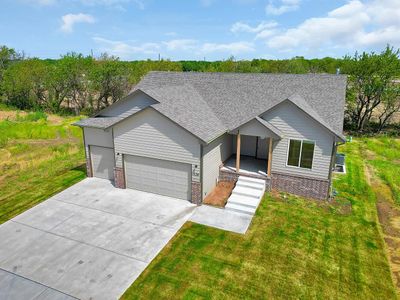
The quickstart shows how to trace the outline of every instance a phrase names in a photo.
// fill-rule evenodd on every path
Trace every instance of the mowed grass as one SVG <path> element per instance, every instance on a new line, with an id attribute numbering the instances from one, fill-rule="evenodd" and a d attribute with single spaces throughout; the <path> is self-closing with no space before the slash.
<path id="1" fill-rule="evenodd" d="M 321 203 L 290 196 L 286 197 L 266 195 L 257 211 L 249 230 L 244 236 L 192 223 L 186 223 L 183 227 L 135 282 L 123 295 L 121 299 L 315 299 L 396 299 L 396 292 L 392 280 L 377 216 L 375 195 L 365 180 L 363 155 L 361 143 L 350 143 L 340 149 L 347 154 L 347 175 L 340 175 L 335 181 L 335 186 L 339 193 L 336 204 Z M 346 209 L 350 203 L 352 210 Z"/>
<path id="2" fill-rule="evenodd" d="M 363 149 L 363 151 L 369 151 L 369 156 L 367 153 L 367 162 L 373 166 L 381 180 L 390 187 L 395 203 L 400 207 L 400 139 L 391 138 L 382 136 L 383 137 L 371 138 L 363 138 L 358 141 Z"/>
<path id="3" fill-rule="evenodd" d="M 84 151 L 82 143 L 81 130 L 70 125 L 78 118 L 64 118 L 52 115 L 49 119 L 44 113 L 29 113 L 22 116 L 18 114 L 11 119 L 0 120 L 0 224 L 4 222 L 64 189 L 85 178 Z"/>

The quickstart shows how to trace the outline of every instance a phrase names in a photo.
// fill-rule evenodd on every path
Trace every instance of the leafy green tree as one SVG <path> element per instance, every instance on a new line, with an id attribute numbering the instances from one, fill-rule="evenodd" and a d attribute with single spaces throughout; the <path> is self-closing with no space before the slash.
<path id="1" fill-rule="evenodd" d="M 13 106 L 23 109 L 41 109 L 46 106 L 48 98 L 46 83 L 47 75 L 46 63 L 38 59 L 27 59 L 11 65 L 7 69 L 4 74 L 2 85 L 4 94 L 6 95 L 6 102 Z"/>
<path id="2" fill-rule="evenodd" d="M 391 119 L 396 112 L 400 112 L 400 82 L 397 80 L 393 80 L 387 87 L 382 96 L 382 108 L 378 114 L 378 132 L 382 131 L 383 129 Z"/>
<path id="3" fill-rule="evenodd" d="M 67 102 L 67 99 L 70 94 L 69 81 L 65 78 L 67 78 L 66 73 L 68 73 L 68 68 L 64 65 L 64 61 L 58 60 L 53 63 L 48 64 L 48 71 L 47 86 L 49 95 L 49 99 L 47 107 L 51 112 L 57 113 L 62 111 L 62 104 Z"/>
<path id="4" fill-rule="evenodd" d="M 90 76 L 91 88 L 96 97 L 96 111 L 106 107 L 122 98 L 129 90 L 130 85 L 129 82 L 129 70 L 125 63 L 121 63 L 117 57 L 106 55 L 108 54 L 102 54 L 100 58 L 95 62 L 90 71 Z"/>
<path id="5" fill-rule="evenodd" d="M 88 103 L 91 102 L 91 96 L 88 77 L 89 71 L 93 66 L 93 58 L 89 56 L 86 57 L 81 54 L 79 54 L 72 52 L 61 57 L 57 66 L 60 77 L 58 78 L 64 82 L 58 82 L 59 85 L 64 87 L 63 93 L 66 93 L 66 106 L 74 110 L 76 114 L 80 114 L 82 109 L 86 108 Z"/>
<path id="6" fill-rule="evenodd" d="M 362 54 L 356 53 L 353 57 L 347 56 L 343 59 L 343 72 L 349 75 L 349 79 L 347 97 L 347 113 L 350 120 L 352 120 L 355 129 L 361 131 L 365 129 L 377 107 L 382 103 L 383 97 L 386 91 L 399 74 L 400 69 L 399 56 L 399 50 L 395 50 L 391 47 L 387 46 L 381 53 L 377 53 L 373 52 L 369 53 L 363 52 Z"/>
<path id="7" fill-rule="evenodd" d="M 23 55 L 19 53 L 12 48 L 9 48 L 3 45 L 4 46 L 0 46 L 0 80 L 1 82 L 3 72 L 4 72 L 11 63 L 19 60 L 23 59 Z"/>

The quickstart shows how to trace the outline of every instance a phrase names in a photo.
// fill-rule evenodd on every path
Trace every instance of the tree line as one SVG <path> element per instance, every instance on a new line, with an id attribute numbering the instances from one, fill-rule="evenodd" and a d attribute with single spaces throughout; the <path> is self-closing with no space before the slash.
<path id="1" fill-rule="evenodd" d="M 381 131 L 400 110 L 400 51 L 388 46 L 381 52 L 359 53 L 341 58 L 306 59 L 302 57 L 295 57 L 291 59 L 277 60 L 258 59 L 237 61 L 234 57 L 220 61 L 172 61 L 168 60 L 122 61 L 117 57 L 106 54 L 97 57 L 87 56 L 77 53 L 68 53 L 57 59 L 42 59 L 26 57 L 25 53 L 0 45 L 0 100 L 7 105 L 26 110 L 40 110 L 55 113 L 92 114 L 123 98 L 136 83 L 148 72 L 153 70 L 162 71 L 230 72 L 285 73 L 303 74 L 308 73 L 327 73 L 334 74 L 338 72 L 348 75 L 345 122 L 347 130 L 365 131 L 373 124 L 376 131 Z"/>

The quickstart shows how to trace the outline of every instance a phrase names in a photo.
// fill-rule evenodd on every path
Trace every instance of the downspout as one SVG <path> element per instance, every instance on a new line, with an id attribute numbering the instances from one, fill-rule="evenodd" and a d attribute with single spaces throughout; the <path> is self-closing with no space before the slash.
<path id="1" fill-rule="evenodd" d="M 203 181 L 204 177 L 203 172 L 203 148 L 204 146 L 201 142 L 200 147 L 200 183 L 201 199 L 201 204 L 203 201 Z"/>

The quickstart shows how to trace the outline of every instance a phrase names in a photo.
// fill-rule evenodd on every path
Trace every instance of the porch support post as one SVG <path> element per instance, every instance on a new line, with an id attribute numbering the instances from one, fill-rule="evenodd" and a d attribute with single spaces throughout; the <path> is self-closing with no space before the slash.
<path id="1" fill-rule="evenodd" d="M 241 143 L 241 139 L 240 132 L 238 132 L 237 137 L 237 142 L 236 159 L 236 172 L 238 173 L 240 169 L 240 159 Z"/>
<path id="2" fill-rule="evenodd" d="M 269 137 L 269 145 L 268 160 L 267 173 L 269 177 L 271 176 L 271 172 L 272 158 L 272 137 Z"/>

